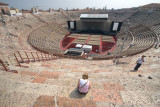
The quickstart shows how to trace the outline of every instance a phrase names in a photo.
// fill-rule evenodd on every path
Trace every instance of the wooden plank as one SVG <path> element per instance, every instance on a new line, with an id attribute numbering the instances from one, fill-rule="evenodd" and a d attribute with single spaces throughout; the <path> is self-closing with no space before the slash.
<path id="1" fill-rule="evenodd" d="M 67 37 L 77 37 L 81 35 L 79 34 L 72 34 Z"/>
<path id="2" fill-rule="evenodd" d="M 100 41 L 88 41 L 88 43 L 100 43 Z"/>
<path id="3" fill-rule="evenodd" d="M 100 43 L 87 43 L 87 45 L 100 45 Z"/>
<path id="4" fill-rule="evenodd" d="M 84 44 L 84 41 L 75 41 L 72 43 L 80 44 Z"/>
<path id="5" fill-rule="evenodd" d="M 113 42 L 113 39 L 102 39 L 102 41 L 105 40 L 112 40 Z"/>
<path id="6" fill-rule="evenodd" d="M 101 39 L 99 38 L 90 38 L 90 40 L 95 40 L 99 41 Z"/>
<path id="7" fill-rule="evenodd" d="M 88 39 L 88 37 L 78 37 L 78 39 Z"/>
<path id="8" fill-rule="evenodd" d="M 101 35 L 93 35 L 90 37 L 100 38 Z"/>
<path id="9" fill-rule="evenodd" d="M 80 34 L 80 37 L 89 37 L 91 35 L 89 34 Z"/>
<path id="10" fill-rule="evenodd" d="M 97 44 L 95 45 L 100 45 L 100 42 L 89 42 L 86 44 L 95 44 L 93 45 Z"/>
<path id="11" fill-rule="evenodd" d="M 101 41 L 108 42 L 115 42 L 111 39 L 106 40 L 108 39 L 104 40 Z"/>
<path id="12" fill-rule="evenodd" d="M 102 36 L 102 39 L 107 39 L 112 38 L 112 36 Z"/>
<path id="13" fill-rule="evenodd" d="M 74 43 L 85 43 L 86 40 L 78 40 L 78 39 L 73 42 Z"/>
<path id="14" fill-rule="evenodd" d="M 81 39 L 78 38 L 77 40 L 81 40 L 86 41 L 88 39 L 83 39 L 79 38 Z"/>

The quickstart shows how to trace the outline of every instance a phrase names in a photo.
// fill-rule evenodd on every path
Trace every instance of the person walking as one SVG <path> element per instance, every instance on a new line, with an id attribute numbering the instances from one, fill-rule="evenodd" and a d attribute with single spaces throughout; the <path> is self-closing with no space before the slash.
<path id="1" fill-rule="evenodd" d="M 135 66 L 134 71 L 137 71 L 142 64 L 144 62 L 145 62 L 144 56 L 145 57 L 147 57 L 143 55 L 140 59 L 139 57 L 138 60 L 136 62 L 137 65 Z"/>

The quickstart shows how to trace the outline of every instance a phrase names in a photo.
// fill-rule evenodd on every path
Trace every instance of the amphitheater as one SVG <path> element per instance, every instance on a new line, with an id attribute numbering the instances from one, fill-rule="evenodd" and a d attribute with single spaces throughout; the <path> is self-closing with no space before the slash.
<path id="1" fill-rule="evenodd" d="M 39 14 L 25 13 L 21 16 L 12 16 L 2 15 L 0 25 L 0 59 L 2 60 L 0 64 L 0 107 L 160 107 L 160 48 L 156 45 L 159 43 L 160 35 L 160 10 L 152 10 L 129 8 L 131 9 L 107 10 L 88 10 L 66 11 L 62 10 L 52 13 L 46 12 L 42 12 Z M 92 53 L 88 57 L 70 56 L 63 55 L 64 51 L 63 48 L 62 41 L 70 32 L 67 29 L 67 20 L 78 20 L 81 13 L 93 14 L 97 13 L 101 14 L 105 13 L 109 14 L 109 20 L 119 21 L 123 22 L 122 28 L 116 37 L 117 42 L 113 44 L 114 49 L 110 49 L 105 53 L 102 54 Z M 84 72 L 87 72 L 92 85 L 90 91 L 85 95 L 79 94 L 76 90 L 77 83 Z M 132 72 L 135 66 L 136 60 L 143 55 L 147 56 L 146 61 L 137 72 Z M 125 28 L 128 28 L 128 33 L 123 32 Z M 117 63 L 113 63 L 115 59 L 119 59 Z M 142 77 L 137 76 L 141 73 Z M 112 54 L 108 54 L 109 50 Z M 130 21 L 128 27 L 128 20 Z M 101 37 L 103 41 L 105 38 Z M 103 51 L 106 51 L 105 47 Z M 151 76 L 151 79 L 147 78 Z"/>

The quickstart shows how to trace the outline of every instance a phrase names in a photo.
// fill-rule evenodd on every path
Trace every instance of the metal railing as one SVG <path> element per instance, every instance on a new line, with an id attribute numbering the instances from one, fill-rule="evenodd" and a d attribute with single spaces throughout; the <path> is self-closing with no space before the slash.
<path id="1" fill-rule="evenodd" d="M 3 61 L 0 59 L 0 63 L 3 67 L 5 70 L 5 71 L 9 71 L 8 70 Z"/>
<path id="2" fill-rule="evenodd" d="M 8 71 L 8 69 L 6 65 L 3 63 L 6 62 L 10 65 L 18 66 L 21 67 L 25 67 L 21 64 L 24 63 L 37 62 L 46 61 L 53 60 L 57 59 L 57 56 L 52 55 L 54 54 L 42 53 L 38 52 L 26 51 L 18 51 L 12 54 L 6 55 L 1 54 L 0 57 L 0 63 L 3 67 L 5 70 L 6 71 Z"/>

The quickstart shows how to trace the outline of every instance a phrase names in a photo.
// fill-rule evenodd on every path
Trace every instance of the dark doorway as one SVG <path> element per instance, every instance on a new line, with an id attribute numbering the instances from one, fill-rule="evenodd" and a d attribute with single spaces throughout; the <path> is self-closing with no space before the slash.
<path id="1" fill-rule="evenodd" d="M 1 9 L 2 14 L 6 14 L 5 13 L 4 9 Z"/>

